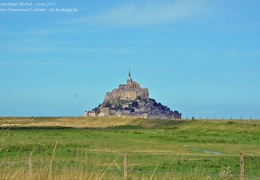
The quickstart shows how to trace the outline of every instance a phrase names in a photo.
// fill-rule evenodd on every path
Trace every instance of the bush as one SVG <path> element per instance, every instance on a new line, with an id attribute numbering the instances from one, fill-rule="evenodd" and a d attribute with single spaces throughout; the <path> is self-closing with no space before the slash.
<path id="1" fill-rule="evenodd" d="M 104 107 L 111 107 L 113 105 L 109 102 L 111 101 L 107 101 L 106 103 L 105 101 Z"/>
<path id="2" fill-rule="evenodd" d="M 137 101 L 133 101 L 132 103 L 132 107 L 138 107 L 138 105 L 139 105 Z"/>

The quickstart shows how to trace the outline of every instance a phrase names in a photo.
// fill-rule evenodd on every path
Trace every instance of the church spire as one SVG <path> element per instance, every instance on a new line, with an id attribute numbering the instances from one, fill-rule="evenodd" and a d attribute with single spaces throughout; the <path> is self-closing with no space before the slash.
<path id="1" fill-rule="evenodd" d="M 129 68 L 129 72 L 127 82 L 132 82 L 131 74 L 130 70 L 130 66 Z"/>
<path id="2" fill-rule="evenodd" d="M 131 77 L 131 75 L 130 68 L 129 66 L 129 73 L 128 77 L 132 78 Z"/>

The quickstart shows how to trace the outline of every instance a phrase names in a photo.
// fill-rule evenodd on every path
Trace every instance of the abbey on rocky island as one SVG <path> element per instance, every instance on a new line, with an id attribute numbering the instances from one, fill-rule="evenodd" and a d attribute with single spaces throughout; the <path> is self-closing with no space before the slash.
<path id="1" fill-rule="evenodd" d="M 126 116 L 131 117 L 138 117 L 156 119 L 181 119 L 181 113 L 175 110 L 175 111 L 170 110 L 168 107 L 156 102 L 154 99 L 149 98 L 149 93 L 147 88 L 141 88 L 139 84 L 132 80 L 131 76 L 130 69 L 129 70 L 128 78 L 126 84 L 120 84 L 118 88 L 106 93 L 105 98 L 102 104 L 90 111 L 84 112 L 84 116 L 115 116 L 122 117 Z"/>

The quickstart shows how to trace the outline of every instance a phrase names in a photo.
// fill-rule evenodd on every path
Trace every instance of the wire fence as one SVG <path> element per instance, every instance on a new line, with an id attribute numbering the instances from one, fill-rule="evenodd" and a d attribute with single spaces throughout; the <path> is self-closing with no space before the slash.
<path id="1" fill-rule="evenodd" d="M 82 161 L 77 162 L 72 160 L 65 161 L 55 161 L 47 163 L 45 162 L 39 161 L 33 158 L 33 153 L 31 152 L 28 160 L 20 161 L 6 161 L 4 160 L 0 161 L 0 174 L 4 174 L 9 170 L 15 172 L 15 169 L 23 169 L 23 172 L 29 176 L 33 177 L 34 174 L 39 173 L 38 171 L 44 169 L 53 173 L 60 172 L 64 171 L 65 168 L 69 169 L 69 171 L 77 173 L 77 172 L 81 173 L 84 172 L 88 174 L 96 173 L 101 174 L 99 177 L 104 178 L 109 174 L 117 174 L 117 176 L 128 180 L 128 177 L 143 177 L 147 176 L 150 179 L 154 179 L 150 177 L 164 178 L 162 177 L 185 177 L 185 179 L 199 179 L 203 177 L 203 179 L 239 179 L 243 180 L 245 179 L 260 180 L 260 174 L 252 175 L 246 175 L 244 169 L 244 156 L 242 152 L 240 154 L 240 173 L 234 173 L 229 167 L 225 170 L 219 173 L 211 173 L 202 171 L 184 171 L 186 170 L 179 171 L 175 171 L 171 168 L 162 170 L 158 168 L 159 164 L 155 165 L 152 170 L 138 169 L 135 164 L 131 164 L 126 153 L 123 158 L 124 159 L 114 161 L 109 164 L 103 165 L 102 166 L 90 164 L 88 162 Z M 74 164 L 74 165 L 69 164 L 71 163 Z"/>

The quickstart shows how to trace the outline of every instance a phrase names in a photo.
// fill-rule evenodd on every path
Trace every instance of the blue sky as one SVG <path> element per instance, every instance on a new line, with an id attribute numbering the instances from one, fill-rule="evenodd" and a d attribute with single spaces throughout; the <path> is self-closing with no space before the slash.
<path id="1" fill-rule="evenodd" d="M 141 0 L 86 1 L 80 0 L 73 1 L 56 0 L 54 6 L 43 6 L 45 12 L 0 12 L 0 116 L 81 116 L 85 110 L 90 110 L 102 102 L 106 93 L 126 82 L 129 67 L 131 68 L 132 78 L 142 86 L 149 89 L 150 96 L 173 110 L 177 110 L 183 113 L 183 118 L 189 117 L 214 118 L 260 118 L 260 85 L 259 81 L 260 73 L 260 1 L 253 0 Z M 49 8 L 58 9 L 78 9 L 74 12 L 50 12 Z M 13 7 L 1 5 L 0 9 L 9 8 L 24 8 L 19 6 Z M 33 8 L 39 8 L 34 4 L 40 1 L 33 1 Z"/>

